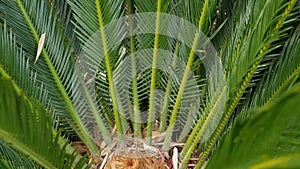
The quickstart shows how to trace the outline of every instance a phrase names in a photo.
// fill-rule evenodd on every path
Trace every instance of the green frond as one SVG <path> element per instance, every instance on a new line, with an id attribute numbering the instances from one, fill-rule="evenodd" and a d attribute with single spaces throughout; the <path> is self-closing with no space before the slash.
<path id="1" fill-rule="evenodd" d="M 269 89 L 273 91 L 273 85 L 271 88 L 267 87 L 268 89 L 266 90 L 265 86 L 268 84 L 277 84 L 277 82 L 271 82 L 265 79 L 269 77 L 276 77 L 273 71 L 276 64 L 282 61 L 285 57 L 283 53 L 283 47 L 288 40 L 292 37 L 290 37 L 293 32 L 293 27 L 298 25 L 299 18 L 297 16 L 298 12 L 297 10 L 298 8 L 296 4 L 287 16 L 287 19 L 284 21 L 283 26 L 278 32 L 278 36 L 276 41 L 271 43 L 270 47 L 266 52 L 266 56 L 262 59 L 260 64 L 257 69 L 254 73 L 252 78 L 242 96 L 235 110 L 235 114 L 240 118 L 244 119 L 252 115 L 252 113 L 250 113 L 246 110 L 256 107 L 254 106 L 260 106 L 264 103 L 263 99 L 265 99 L 265 95 Z M 259 92 L 263 92 L 264 94 L 258 94 Z M 286 84 L 290 83 L 289 79 Z M 293 55 L 289 57 L 294 57 Z M 231 119 L 236 119 L 235 117 Z M 239 112 L 239 114 L 236 113 Z M 278 94 L 281 92 L 277 93 Z"/>
<path id="2" fill-rule="evenodd" d="M 158 11 L 162 13 L 168 12 L 166 11 L 168 10 L 170 6 L 169 1 L 161 1 L 160 4 L 160 9 L 158 9 L 158 2 L 160 1 L 156 0 L 158 1 L 146 1 L 138 0 L 134 0 L 134 4 L 136 11 L 135 11 L 136 13 L 153 12 L 158 12 Z"/>
<path id="3" fill-rule="evenodd" d="M 148 93 L 149 104 L 148 108 L 147 133 L 146 138 L 147 136 L 147 143 L 151 145 L 151 140 L 154 123 L 154 119 L 158 118 L 157 117 L 157 113 L 161 110 L 157 110 L 162 106 L 156 104 L 160 101 L 156 100 L 160 97 L 158 92 L 157 94 L 157 87 L 159 83 L 158 74 L 159 74 L 158 69 L 158 63 L 159 55 L 158 57 L 159 50 L 167 47 L 168 45 L 165 36 L 158 34 L 163 28 L 161 17 L 161 13 L 166 12 L 169 6 L 169 1 L 163 1 L 157 0 L 159 1 L 146 1 L 148 2 L 140 1 L 134 1 L 134 6 L 136 10 L 136 13 L 153 12 L 157 12 L 155 18 L 149 18 L 154 24 L 152 25 L 154 30 L 153 34 L 140 34 L 136 36 L 137 50 L 142 50 L 153 49 L 152 53 L 152 57 L 147 56 L 147 58 L 152 58 L 150 64 L 152 66 L 151 70 L 150 87 L 147 93 Z M 138 22 L 143 25 L 149 21 L 147 17 L 136 18 Z M 137 27 L 137 31 L 141 31 L 141 32 L 145 31 L 142 27 Z M 139 89 L 143 89 L 140 85 Z"/>
<path id="4" fill-rule="evenodd" d="M 135 56 L 136 46 L 136 42 L 137 40 L 135 36 L 129 36 L 134 34 L 134 30 L 136 26 L 136 22 L 134 17 L 132 16 L 135 12 L 134 4 L 133 0 L 127 0 L 126 3 L 127 6 L 126 11 L 127 15 L 132 15 L 128 18 L 129 39 L 129 47 L 129 53 L 131 57 L 131 73 L 133 97 L 133 109 L 127 111 L 132 112 L 134 114 L 130 116 L 132 120 L 133 118 L 134 128 L 134 133 L 135 137 L 141 137 L 141 125 L 140 120 L 141 122 L 140 109 L 140 105 L 139 107 L 140 101 L 138 95 L 137 76 L 137 66 Z"/>
<path id="5" fill-rule="evenodd" d="M 225 102 L 226 94 L 226 86 L 225 82 L 221 83 L 220 82 L 220 87 L 216 90 L 214 92 L 214 96 L 211 97 L 207 102 L 203 114 L 200 118 L 198 118 L 197 122 L 189 136 L 183 149 L 180 155 L 183 159 L 182 167 L 184 167 L 187 163 L 193 152 L 198 143 L 202 143 L 206 141 L 209 137 L 212 132 L 215 128 L 222 115 Z"/>
<path id="6" fill-rule="evenodd" d="M 12 79 L 12 83 L 15 89 L 19 93 L 25 90 L 25 94 L 39 100 L 45 109 L 54 117 L 56 116 L 55 110 L 51 105 L 49 101 L 48 91 L 45 89 L 43 85 L 39 86 L 36 79 L 36 74 L 31 70 L 27 59 L 26 58 L 25 53 L 22 48 L 19 48 L 16 43 L 15 37 L 12 32 L 7 30 L 8 29 L 6 23 L 0 29 L 1 38 L 0 43 L 0 72 L 1 76 L 8 79 Z M 64 139 L 59 138 L 59 142 L 62 146 L 66 143 Z M 75 151 L 67 145 L 66 150 L 71 152 Z M 56 119 L 55 121 L 59 124 L 53 124 L 50 126 L 60 125 L 61 121 Z M 52 132 L 55 134 L 58 127 L 55 127 Z"/>
<path id="7" fill-rule="evenodd" d="M 241 22 L 241 26 L 234 28 L 238 30 L 237 34 L 235 29 L 232 33 L 238 35 L 242 34 L 242 32 L 247 32 L 243 37 L 238 37 L 232 47 L 235 51 L 231 53 L 226 54 L 226 57 L 231 57 L 233 53 L 233 57 L 229 59 L 231 68 L 226 71 L 234 71 L 234 75 L 230 77 L 231 81 L 230 83 L 234 90 L 236 85 L 240 85 L 240 80 L 245 76 L 249 69 L 257 60 L 261 60 L 271 43 L 277 40 L 278 36 L 279 36 L 285 32 L 279 32 L 279 28 L 282 26 L 282 22 L 287 18 L 288 13 L 282 12 L 282 8 L 286 9 L 291 10 L 290 4 L 294 4 L 296 2 L 290 2 L 288 3 L 284 1 L 275 3 L 270 1 L 263 2 L 262 1 L 248 4 L 245 12 L 247 17 Z M 238 67 L 234 65 L 242 65 Z M 232 36 L 229 35 L 229 37 L 234 37 L 234 35 Z M 267 40 L 263 38 L 268 37 Z M 238 31 L 242 31 L 241 33 Z M 227 47 L 223 49 L 227 49 Z"/>
<path id="8" fill-rule="evenodd" d="M 0 165 L 1 168 L 28 168 L 26 169 L 34 168 L 38 168 L 39 166 L 23 156 L 19 154 L 11 148 L 10 149 L 9 145 L 4 143 L 5 142 L 0 141 L 0 161 L 3 161 L 1 162 L 6 163 L 5 165 L 6 167 Z"/>
<path id="9" fill-rule="evenodd" d="M 196 169 L 204 166 L 208 162 L 208 167 L 217 168 L 268 168 L 285 164 L 292 167 L 299 166 L 298 117 L 288 106 L 293 106 L 299 96 L 299 39 L 299 0 L 267 0 L 253 1 L 241 0 L 237 1 L 229 0 L 157 0 L 153 1 L 133 0 L 96 0 L 92 1 L 80 0 L 0 0 L 0 77 L 11 80 L 1 80 L 0 101 L 4 103 L 0 110 L 15 109 L 7 121 L 0 117 L 0 131 L 0 141 L 8 155 L 0 156 L 0 167 L 13 167 L 12 160 L 21 161 L 15 165 L 27 165 L 25 156 L 35 165 L 47 168 L 83 168 L 85 159 L 77 156 L 70 144 L 65 142 L 82 141 L 88 148 L 88 158 L 97 165 L 101 163 L 100 153 L 106 145 L 116 141 L 124 142 L 129 135 L 144 140 L 166 154 L 174 142 L 186 143 L 179 151 L 180 168 L 186 168 L 192 156 L 200 155 Z M 40 36 L 45 33 L 46 37 L 41 55 L 35 64 Z M 5 124 L 17 120 L 25 125 L 9 126 Z M 164 138 L 158 142 L 154 138 L 158 134 Z M 45 143 L 38 143 L 38 138 L 47 138 Z M 62 131 L 61 135 L 66 135 L 67 140 L 60 137 L 57 131 Z M 278 101 L 279 96 L 293 91 Z M 284 110 L 291 110 L 283 117 Z M 224 159 L 231 162 L 224 166 Z M 7 90 L 2 91 L 2 82 Z M 284 126 L 284 120 L 291 122 Z M 247 160 L 246 151 L 250 154 Z M 30 137 L 22 137 L 26 133 Z M 8 101 L 13 103 L 10 108 Z M 257 130 L 262 127 L 265 131 Z"/>
<path id="10" fill-rule="evenodd" d="M 66 121 L 71 125 L 75 123 L 68 121 L 71 116 L 77 126 L 76 132 L 79 136 L 90 148 L 93 152 L 97 152 L 95 145 L 91 140 L 86 129 L 83 125 L 76 111 L 69 94 L 73 81 L 69 79 L 73 76 L 74 59 L 72 56 L 72 46 L 69 41 L 64 40 L 68 39 L 61 23 L 56 18 L 58 11 L 54 11 L 54 7 L 51 7 L 50 2 L 44 1 L 25 1 L 17 0 L 15 1 L 5 1 L 0 5 L 2 15 L 7 16 L 5 18 L 9 27 L 12 27 L 16 36 L 17 44 L 22 46 L 24 50 L 27 53 L 30 65 L 33 65 L 33 60 L 35 59 L 36 47 L 39 40 L 39 35 L 46 33 L 45 47 L 42 52 L 42 57 L 40 57 L 36 65 L 32 66 L 31 69 L 36 72 L 37 76 L 36 78 L 39 83 L 44 85 L 44 86 L 48 91 L 52 107 L 54 107 L 55 111 L 61 113 L 61 119 Z M 12 12 L 14 15 L 9 17 Z M 43 20 L 43 24 L 41 24 L 41 19 Z M 42 18 L 36 17 L 38 16 L 42 16 Z M 64 50 L 59 50 L 63 47 Z"/>
<path id="11" fill-rule="evenodd" d="M 49 117 L 46 113 L 41 104 L 32 99 L 25 97 L 21 91 L 17 93 L 12 84 L 11 80 L 0 79 L 1 88 L 0 95 L 1 95 L 0 100 L 1 105 L 0 112 L 0 135 L 2 140 L 20 152 L 26 155 L 40 165 L 49 168 L 70 168 L 76 165 L 74 162 L 76 155 L 66 153 L 65 147 L 61 147 L 58 143 L 58 136 L 53 135 Z M 81 161 L 81 165 L 85 161 Z"/>
<path id="12" fill-rule="evenodd" d="M 172 92 L 172 88 L 176 87 L 177 85 L 173 86 L 175 85 L 172 86 L 172 78 L 171 73 L 168 77 L 167 81 L 165 84 L 166 89 L 164 98 L 163 103 L 163 105 L 168 105 L 168 106 L 172 103 L 171 98 L 172 98 L 171 94 Z M 167 121 L 169 114 L 170 113 L 168 109 L 164 109 L 161 111 L 160 124 L 160 132 L 164 132 L 166 129 L 167 125 Z M 176 46 L 174 51 L 174 55 L 172 56 L 172 60 L 170 60 L 171 64 L 171 69 L 176 70 L 177 66 L 176 66 L 178 62 L 179 43 L 177 41 Z M 179 89 L 175 88 L 175 92 L 176 91 Z M 180 70 L 179 72 L 181 72 Z M 180 61 L 179 62 L 180 64 Z M 174 101 L 173 102 L 174 104 Z"/>
<path id="13" fill-rule="evenodd" d="M 186 87 L 188 84 L 187 78 L 188 79 L 191 73 L 193 62 L 197 59 L 199 59 L 195 56 L 200 55 L 196 52 L 199 51 L 204 50 L 205 52 L 204 56 L 199 56 L 205 58 L 201 61 L 205 64 L 207 71 L 207 75 L 210 76 L 211 70 L 209 70 L 211 65 L 217 65 L 216 70 L 220 69 L 218 64 L 218 60 L 217 59 L 216 63 L 211 63 L 210 64 L 211 60 L 215 60 L 214 56 L 216 53 L 213 47 L 210 48 L 210 45 L 206 43 L 208 41 L 200 30 L 204 29 L 204 25 L 206 22 L 207 12 L 209 7 L 208 6 L 208 1 L 204 1 L 204 3 L 202 7 L 202 12 L 198 21 L 198 30 L 191 32 L 195 32 L 194 35 L 190 51 L 188 55 L 188 59 L 186 65 L 183 76 L 181 79 L 179 90 L 177 94 L 176 99 L 171 115 L 170 119 L 169 126 L 163 148 L 165 150 L 169 147 L 170 143 L 171 134 L 173 131 L 173 126 L 176 120 L 180 107 L 183 97 L 184 91 L 187 90 Z M 216 71 L 218 77 L 222 76 L 220 72 Z M 211 82 L 215 83 L 216 81 L 212 80 L 207 83 Z M 213 86 L 217 84 L 209 84 Z M 220 70 L 221 72 L 224 70 Z M 212 93 L 211 89 L 210 92 Z M 200 44 L 203 43 L 205 44 Z"/>
<path id="14" fill-rule="evenodd" d="M 214 0 L 210 1 L 202 0 L 180 1 L 174 1 L 176 0 L 169 2 L 173 5 L 170 5 L 171 11 L 170 9 L 170 14 L 172 14 L 183 18 L 187 20 L 193 24 L 198 26 L 201 27 L 201 31 L 206 34 L 208 34 L 208 31 L 212 28 L 213 22 L 213 17 L 214 19 L 213 13 L 215 13 L 217 9 L 217 5 L 219 0 Z M 199 22 L 199 18 L 202 17 L 202 20 L 200 24 Z"/>
<path id="15" fill-rule="evenodd" d="M 290 90 L 290 92 L 280 99 L 276 101 L 277 104 L 273 106 L 268 110 L 258 113 L 255 117 L 251 118 L 247 121 L 236 124 L 231 130 L 228 135 L 223 138 L 220 144 L 210 159 L 207 168 L 275 168 L 279 167 L 288 168 L 298 168 L 299 166 L 300 151 L 299 146 L 299 123 L 300 117 L 298 112 L 299 108 L 298 100 L 300 99 L 299 89 L 299 83 L 297 86 Z"/>
<path id="16" fill-rule="evenodd" d="M 80 43 L 79 39 L 76 35 L 76 27 L 73 23 L 75 22 L 74 15 L 72 12 L 70 5 L 64 1 L 58 0 L 55 0 L 51 1 L 51 6 L 53 6 L 55 12 L 56 10 L 57 12 L 57 17 L 59 18 L 57 22 L 59 22 L 61 26 L 66 33 L 66 41 L 71 44 L 73 52 L 73 53 L 77 54 L 76 55 L 80 53 L 81 48 L 80 47 Z"/>
<path id="17" fill-rule="evenodd" d="M 253 93 L 253 97 L 254 96 L 248 104 L 245 104 L 245 107 L 251 108 L 255 108 L 268 109 L 274 102 L 278 97 L 287 91 L 290 87 L 294 85 L 295 81 L 299 75 L 299 57 L 297 57 L 300 51 L 299 46 L 300 42 L 299 39 L 300 35 L 298 31 L 299 27 L 296 27 L 289 39 L 285 42 L 282 50 L 278 57 L 279 59 L 268 69 L 268 73 L 264 75 L 257 87 L 257 90 Z M 241 114 L 240 118 L 244 119 L 250 116 L 253 113 L 250 113 L 244 109 Z M 276 74 L 276 76 L 273 75 Z"/>
<path id="18" fill-rule="evenodd" d="M 199 19 L 201 16 L 202 10 L 201 10 L 204 4 L 204 2 L 203 0 L 199 1 L 194 0 L 190 1 L 178 1 L 172 0 L 171 3 L 170 8 L 171 6 L 170 14 L 175 14 L 173 15 L 179 16 L 187 20 L 193 24 L 196 25 L 200 24 L 199 23 Z"/>
<path id="19" fill-rule="evenodd" d="M 151 145 L 151 140 L 153 128 L 153 122 L 155 110 L 155 91 L 156 81 L 157 73 L 156 75 L 157 69 L 158 56 L 159 44 L 159 33 L 161 24 L 160 15 L 162 14 L 160 14 L 162 7 L 162 2 L 163 1 L 159 0 L 157 2 L 157 7 L 155 25 L 155 33 L 153 51 L 152 67 L 151 74 L 151 80 L 149 98 L 149 111 L 147 129 L 147 144 Z"/>
<path id="20" fill-rule="evenodd" d="M 271 102 L 274 100 L 287 89 L 292 85 L 295 78 L 298 78 L 298 76 L 300 72 L 300 62 L 299 57 L 296 56 L 299 55 L 300 49 L 300 40 L 299 27 L 297 27 L 289 41 L 285 43 L 284 47 L 277 63 L 271 70 L 270 72 L 274 72 L 278 76 L 272 76 L 269 72 L 266 79 L 267 81 L 261 83 L 269 84 L 272 86 L 268 87 L 264 86 L 260 88 L 267 88 L 267 91 L 265 91 L 263 96 L 258 94 L 255 96 L 260 96 L 259 100 L 256 101 L 259 103 L 265 103 L 263 107 L 269 107 Z M 285 65 L 289 65 L 290 66 L 285 66 Z"/>
<path id="21" fill-rule="evenodd" d="M 86 45 L 86 44 L 90 42 L 90 38 L 94 36 L 99 36 L 100 43 L 93 44 L 95 48 L 101 48 L 100 53 L 92 55 L 85 50 L 88 58 L 84 58 L 84 61 L 81 57 L 81 62 L 87 62 L 87 64 L 94 64 L 89 61 L 85 61 L 88 59 L 95 58 L 96 63 L 100 63 L 94 65 L 101 65 L 101 62 L 104 61 L 104 65 L 100 69 L 100 71 L 105 71 L 106 73 L 110 94 L 112 101 L 114 116 L 114 120 L 116 124 L 119 138 L 123 137 L 123 132 L 121 120 L 125 118 L 120 117 L 117 101 L 118 103 L 118 98 L 113 81 L 113 68 L 115 63 L 112 63 L 112 58 L 116 58 L 119 55 L 112 55 L 111 51 L 116 48 L 112 46 L 110 39 L 112 38 L 107 35 L 107 30 L 104 26 L 111 21 L 122 15 L 121 6 L 123 8 L 122 1 L 108 1 L 96 0 L 95 2 L 91 1 L 68 1 L 72 8 L 75 14 L 75 18 L 77 22 L 78 34 L 81 39 L 82 43 Z M 106 142 L 110 142 L 107 132 L 103 130 L 104 126 L 103 118 L 101 118 L 96 109 L 96 104 L 92 111 L 97 124 L 99 126 L 103 133 L 102 133 L 105 138 Z M 86 96 L 91 98 L 88 93 Z M 82 72 L 83 75 L 88 72 Z M 122 25 L 121 28 L 120 32 L 122 32 Z"/>
<path id="22" fill-rule="evenodd" d="M 247 13 L 252 12 L 258 12 L 250 15 L 255 18 L 248 18 L 247 25 L 250 24 L 246 29 L 248 33 L 243 37 L 241 38 L 242 42 L 241 42 L 236 46 L 231 47 L 238 50 L 233 53 L 233 59 L 229 60 L 234 62 L 228 65 L 232 66 L 228 71 L 233 71 L 234 73 L 230 74 L 229 79 L 229 86 L 231 87 L 230 94 L 233 93 L 233 98 L 229 104 L 225 113 L 210 141 L 203 154 L 200 159 L 199 166 L 203 165 L 205 160 L 212 149 L 215 142 L 226 126 L 226 125 L 241 97 L 243 93 L 247 87 L 252 77 L 260 63 L 261 59 L 266 55 L 266 52 L 270 46 L 271 42 L 273 42 L 277 39 L 279 30 L 282 25 L 283 21 L 287 18 L 288 13 L 290 12 L 296 1 L 292 1 L 286 2 L 284 0 L 280 6 L 278 2 L 268 1 L 264 2 L 260 1 L 249 5 L 246 9 L 248 8 Z M 275 17 L 277 12 L 279 12 L 281 17 Z M 258 23 L 265 21 L 267 26 Z M 268 38 L 264 39 L 265 34 L 269 34 Z M 285 7 L 283 12 L 281 11 L 283 5 Z M 232 56 L 232 53 L 228 53 L 228 57 Z M 277 11 L 275 13 L 267 12 L 269 11 Z M 238 88 L 234 87 L 237 85 L 241 87 Z M 261 8 L 261 11 L 256 9 Z M 267 15 L 273 15 L 271 16 L 265 16 Z M 259 44 L 253 44 L 254 42 Z M 236 67 L 237 64 L 240 67 Z M 244 79 L 241 81 L 239 80 Z"/>
<path id="23" fill-rule="evenodd" d="M 22 48 L 18 48 L 15 37 L 11 30 L 7 27 L 6 23 L 4 23 L 3 27 L 0 28 L 0 34 L 1 38 L 0 43 L 0 73 L 2 77 L 8 78 L 12 78 L 14 79 L 13 83 L 15 87 L 19 90 L 25 90 L 26 94 L 36 96 L 39 90 L 38 86 L 37 88 L 37 83 L 35 79 L 35 74 L 30 70 L 28 61 Z M 43 102 L 45 107 L 47 103 L 46 101 L 48 96 L 43 96 L 43 98 L 41 98 L 41 102 Z"/>
<path id="24" fill-rule="evenodd" d="M 97 11 L 96 4 L 97 6 L 96 1 L 73 0 L 72 0 L 68 0 L 67 3 L 71 6 L 76 22 L 77 31 L 76 32 L 82 42 L 86 42 L 92 35 L 98 31 L 99 31 L 99 24 Z M 98 1 L 99 2 L 101 10 L 103 22 L 105 24 L 107 24 L 113 20 L 118 18 L 123 15 L 123 13 L 121 9 L 123 6 L 123 2 L 119 0 L 112 1 L 112 0 L 107 1 L 105 0 Z"/>

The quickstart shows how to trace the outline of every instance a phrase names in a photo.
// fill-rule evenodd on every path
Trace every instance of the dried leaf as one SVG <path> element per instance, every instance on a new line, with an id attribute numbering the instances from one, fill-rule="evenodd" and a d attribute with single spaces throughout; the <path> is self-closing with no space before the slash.
<path id="1" fill-rule="evenodd" d="M 34 64 L 36 64 L 37 61 L 42 51 L 44 44 L 46 33 L 43 33 L 40 38 L 38 45 L 38 47 L 36 57 Z"/>
<path id="2" fill-rule="evenodd" d="M 172 160 L 173 168 L 174 169 L 178 169 L 178 151 L 177 147 L 174 147 L 173 152 Z"/>

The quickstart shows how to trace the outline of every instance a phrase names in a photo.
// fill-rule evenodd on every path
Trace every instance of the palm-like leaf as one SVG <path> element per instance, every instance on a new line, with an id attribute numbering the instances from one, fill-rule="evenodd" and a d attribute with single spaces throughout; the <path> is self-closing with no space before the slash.
<path id="1" fill-rule="evenodd" d="M 299 165 L 300 152 L 299 143 L 299 122 L 300 118 L 298 110 L 299 106 L 298 101 L 300 97 L 299 92 L 299 85 L 293 88 L 285 97 L 280 99 L 277 105 L 261 112 L 247 121 L 235 125 L 228 135 L 220 142 L 220 147 L 210 159 L 215 163 L 209 163 L 208 168 L 278 168 L 297 168 Z M 226 167 L 223 165 L 226 161 Z"/>
<path id="2" fill-rule="evenodd" d="M 85 128 L 80 120 L 69 95 L 68 92 L 73 83 L 71 79 L 73 73 L 71 73 L 73 69 L 74 63 L 72 56 L 72 47 L 69 41 L 65 41 L 67 35 L 63 30 L 60 22 L 55 16 L 57 15 L 57 11 L 55 11 L 53 6 L 50 6 L 50 2 L 42 1 L 1 1 L 1 14 L 7 21 L 8 26 L 14 29 L 16 34 L 17 44 L 22 46 L 26 52 L 30 63 L 32 64 L 35 57 L 36 48 L 39 37 L 42 33 L 46 33 L 47 37 L 45 41 L 45 46 L 42 52 L 43 57 L 38 60 L 37 65 L 32 66 L 32 69 L 37 72 L 37 81 L 40 83 L 45 85 L 51 96 L 50 95 L 51 106 L 55 107 L 55 112 L 62 114 L 62 120 L 71 116 L 74 122 L 69 121 L 69 124 L 75 123 L 77 127 L 76 130 L 78 134 L 87 144 L 93 152 L 97 151 L 94 144 L 91 141 Z M 37 12 L 43 14 L 42 18 L 38 18 Z M 40 19 L 42 19 L 46 24 L 40 24 Z M 11 13 L 15 14 L 8 19 L 8 17 Z M 62 46 L 64 46 L 64 50 L 58 50 Z M 22 39 L 27 39 L 26 41 L 22 41 Z M 39 11 L 34 10 L 35 8 Z"/>
<path id="3" fill-rule="evenodd" d="M 240 118 L 245 119 L 253 114 L 246 110 L 247 109 L 252 108 L 257 109 L 261 108 L 266 109 L 270 107 L 278 98 L 282 94 L 284 93 L 296 83 L 297 83 L 296 79 L 298 78 L 299 72 L 299 59 L 298 55 L 299 51 L 299 25 L 293 31 L 293 33 L 290 38 L 290 39 L 285 42 L 282 50 L 278 60 L 268 69 L 268 73 L 264 75 L 259 84 L 253 98 L 249 102 L 249 104 L 246 104 L 242 107 L 244 108 L 241 112 Z M 276 74 L 276 76 L 273 75 Z"/>
<path id="4" fill-rule="evenodd" d="M 35 168 L 37 167 L 33 162 L 19 154 L 15 151 L 9 147 L 4 144 L 6 143 L 0 142 L 0 155 L 1 161 L 3 164 L 2 166 L 0 163 L 0 167 L 3 168 L 22 168 L 20 167 L 27 168 Z"/>
<path id="5" fill-rule="evenodd" d="M 1 119 L 0 126 L 1 124 L 0 136 L 5 143 L 10 144 L 17 150 L 31 157 L 35 162 L 47 168 L 69 168 L 73 165 L 75 158 L 75 154 L 68 154 L 64 148 L 58 142 L 59 136 L 52 135 L 52 129 L 49 116 L 45 112 L 41 104 L 40 104 L 34 100 L 23 95 L 21 91 L 16 91 L 11 81 L 2 79 L 1 78 L 0 83 L 3 89 L 0 93 L 1 97 L 0 101 L 1 105 L 0 112 Z M 82 161 L 76 166 L 79 168 L 83 167 Z"/>
<path id="6" fill-rule="evenodd" d="M 249 83 L 252 77 L 259 65 L 263 57 L 269 52 L 273 50 L 273 48 L 269 49 L 271 43 L 275 41 L 285 30 L 280 31 L 281 26 L 294 5 L 295 5 L 296 1 L 287 1 L 289 2 L 282 1 L 282 5 L 286 8 L 282 13 L 282 6 L 278 6 L 278 3 L 274 4 L 270 1 L 267 1 L 264 3 L 261 2 L 252 4 L 252 2 L 246 6 L 246 10 L 244 12 L 246 13 L 245 18 L 237 22 L 239 26 L 237 30 L 243 30 L 247 32 L 243 37 L 232 36 L 234 40 L 228 40 L 230 47 L 222 48 L 226 50 L 223 54 L 225 54 L 225 60 L 229 61 L 227 70 L 233 71 L 229 76 L 229 85 L 231 86 L 230 95 L 233 95 L 233 97 L 230 101 L 225 114 L 211 140 L 199 162 L 203 164 L 208 155 L 220 134 L 221 134 L 236 107 L 239 102 L 239 100 Z M 272 13 L 267 11 L 275 11 L 280 13 L 279 17 L 275 15 L 271 16 L 266 16 Z M 269 24 L 267 24 L 267 28 L 264 24 L 259 24 L 259 22 L 263 22 L 262 19 Z M 251 13 L 251 17 L 258 17 L 255 19 L 251 19 L 247 16 Z M 258 13 L 255 15 L 250 12 L 253 10 Z M 264 39 L 264 36 L 268 35 L 269 34 L 268 38 Z M 238 36 L 242 34 L 240 33 L 234 34 Z M 230 42 L 233 42 L 233 46 L 231 46 Z M 257 8 L 261 8 L 261 10 L 257 10 Z M 258 44 L 251 45 L 256 42 Z M 245 27 L 250 24 L 250 27 Z M 254 48 L 255 45 L 258 48 Z M 236 67 L 237 64 L 240 67 Z M 251 22 L 255 22 L 251 24 Z"/>
<path id="7" fill-rule="evenodd" d="M 202 166 L 222 135 L 231 129 L 230 125 L 236 123 L 241 118 L 245 120 L 257 113 L 257 108 L 266 109 L 290 87 L 298 82 L 299 68 L 299 57 L 295 56 L 299 50 L 299 30 L 292 27 L 297 21 L 299 7 L 294 0 L 289 1 L 285 0 L 240 1 L 224 0 L 179 1 L 103 0 L 88 1 L 84 0 L 53 1 L 23 0 L 0 0 L 0 22 L 2 38 L 0 52 L 0 73 L 3 77 L 13 79 L 14 88 L 19 95 L 23 89 L 29 98 L 33 97 L 41 102 L 45 110 L 57 117 L 56 124 L 65 133 L 75 133 L 88 146 L 91 156 L 96 163 L 99 155 L 98 146 L 102 148 L 103 142 L 110 143 L 115 141 L 113 134 L 116 126 L 118 139 L 124 141 L 123 135 L 147 138 L 147 145 L 155 144 L 167 153 L 172 141 L 186 143 L 180 154 L 181 168 L 185 168 L 191 156 L 195 154 L 197 149 L 203 152 L 196 168 Z M 34 62 L 39 36 L 46 32 L 45 44 L 41 55 L 36 64 Z M 152 135 L 157 132 L 161 133 L 166 132 L 164 143 L 152 143 Z M 248 123 L 258 123 L 263 121 L 257 117 Z M 241 136 L 246 138 L 250 137 L 251 131 Z M 213 40 L 215 48 L 206 42 Z M 228 136 L 232 136 L 237 132 L 235 128 Z M 202 32 L 212 37 L 206 39 Z M 251 130 L 248 125 L 243 131 Z M 216 154 L 211 158 L 219 160 Z M 221 145 L 231 144 L 230 140 Z M 65 142 L 59 137 L 59 143 Z M 266 115 L 261 119 L 271 118 Z"/>

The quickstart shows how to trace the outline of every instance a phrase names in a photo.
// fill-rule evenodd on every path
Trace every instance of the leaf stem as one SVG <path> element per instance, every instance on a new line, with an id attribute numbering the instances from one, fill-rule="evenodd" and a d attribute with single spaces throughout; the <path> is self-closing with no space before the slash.
<path id="1" fill-rule="evenodd" d="M 182 156 L 183 158 L 180 168 L 185 168 L 189 160 L 197 145 L 198 141 L 203 141 L 205 140 L 200 140 L 204 133 L 207 129 L 209 127 L 209 123 L 212 121 L 215 114 L 216 112 L 217 114 L 217 107 L 220 103 L 222 100 L 225 91 L 227 86 L 225 84 L 220 92 L 221 93 L 217 92 L 219 94 L 220 94 L 217 98 L 216 102 L 213 105 L 209 110 L 208 117 L 202 120 L 203 119 L 199 119 L 199 120 L 191 135 L 189 136 L 188 141 L 184 147 L 184 149 L 181 154 L 181 158 Z"/>
<path id="2" fill-rule="evenodd" d="M 192 47 L 190 51 L 188 61 L 185 70 L 180 86 L 176 99 L 171 116 L 169 124 L 169 128 L 168 128 L 165 141 L 162 149 L 166 152 L 169 147 L 171 142 L 171 138 L 173 130 L 173 126 L 176 120 L 180 106 L 180 105 L 182 98 L 183 93 L 187 82 L 188 78 L 191 74 L 191 67 L 193 63 L 195 56 L 195 52 L 197 49 L 199 38 L 201 32 L 197 31 L 195 34 Z M 198 26 L 200 31 L 202 29 L 205 21 L 205 17 L 207 12 L 208 0 L 205 0 L 205 2 L 203 6 L 202 11 L 201 17 L 200 17 Z"/>
<path id="3" fill-rule="evenodd" d="M 113 77 L 112 70 L 109 57 L 109 52 L 107 44 L 107 40 L 104 28 L 104 24 L 100 1 L 98 0 L 96 0 L 96 7 L 98 16 L 98 20 L 100 29 L 101 38 L 103 47 L 103 51 L 104 55 L 105 63 L 107 74 L 109 85 L 110 92 L 112 99 L 112 101 L 114 116 L 117 128 L 118 138 L 121 140 L 123 140 L 123 133 L 121 120 L 120 115 L 118 111 L 117 98 L 115 87 L 113 81 Z"/>
<path id="4" fill-rule="evenodd" d="M 133 121 L 134 125 L 134 136 L 137 137 L 141 137 L 141 122 L 140 111 L 138 94 L 137 79 L 136 65 L 135 50 L 135 37 L 133 36 L 134 32 L 135 21 L 132 15 L 133 13 L 134 15 L 134 9 L 133 0 L 127 0 L 129 20 L 129 22 L 130 48 L 131 61 L 132 77 L 131 76 L 132 80 L 133 100 L 134 102 L 133 108 L 134 112 L 134 117 Z"/>
<path id="5" fill-rule="evenodd" d="M 160 122 L 160 132 L 164 132 L 166 130 L 167 124 L 168 112 L 168 108 L 165 108 L 165 106 L 168 106 L 170 102 L 169 95 L 170 97 L 171 91 L 172 79 L 172 75 L 170 74 L 168 78 L 168 80 L 166 88 L 164 100 L 162 108 L 162 112 Z M 177 63 L 178 56 L 177 56 L 179 49 L 179 44 L 177 41 L 173 55 L 173 59 L 171 67 L 174 69 Z"/>
<path id="6" fill-rule="evenodd" d="M 157 12 L 156 19 L 154 44 L 153 55 L 152 69 L 151 80 L 150 88 L 149 105 L 149 111 L 147 129 L 147 144 L 150 145 L 151 145 L 151 141 L 153 126 L 154 111 L 155 93 L 156 80 L 157 62 L 158 53 L 159 43 L 159 39 L 160 21 L 160 14 L 162 6 L 162 2 L 163 1 L 159 0 L 157 2 Z"/>

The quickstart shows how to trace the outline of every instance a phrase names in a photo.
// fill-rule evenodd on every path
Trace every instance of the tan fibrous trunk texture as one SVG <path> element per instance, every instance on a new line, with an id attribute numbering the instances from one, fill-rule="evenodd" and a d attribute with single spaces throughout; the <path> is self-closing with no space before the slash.
<path id="1" fill-rule="evenodd" d="M 168 168 L 163 159 L 152 156 L 153 157 L 146 157 L 142 158 L 134 157 L 114 156 L 112 158 L 108 160 L 106 165 L 105 168 L 106 169 L 168 169 Z"/>
<path id="2" fill-rule="evenodd" d="M 160 151 L 160 147 L 152 146 L 146 144 L 144 139 L 138 138 L 126 137 L 126 135 L 122 141 L 115 139 L 113 143 L 107 146 L 101 153 L 102 156 L 108 156 L 107 162 L 104 160 L 105 165 L 104 169 L 170 169 L 165 161 L 169 159 L 167 152 Z"/>

